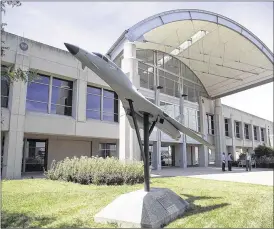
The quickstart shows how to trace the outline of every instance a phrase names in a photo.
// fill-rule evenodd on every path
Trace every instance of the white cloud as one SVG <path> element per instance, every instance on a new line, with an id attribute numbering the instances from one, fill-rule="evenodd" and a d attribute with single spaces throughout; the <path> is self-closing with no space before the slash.
<path id="1" fill-rule="evenodd" d="M 145 18 L 164 11 L 183 8 L 186 9 L 199 9 L 206 10 L 221 14 L 230 18 L 236 21 L 244 26 L 256 35 L 273 51 L 273 4 L 269 2 L 191 2 L 116 2 L 112 3 L 102 2 L 32 2 L 23 2 L 22 6 L 14 8 L 8 8 L 6 14 L 3 18 L 8 24 L 6 30 L 10 32 L 60 48 L 65 49 L 63 43 L 66 42 L 77 44 L 88 50 L 105 53 L 121 34 L 125 30 Z M 223 98 L 221 102 L 234 107 L 249 112 L 267 119 L 273 120 L 273 83 Z"/>

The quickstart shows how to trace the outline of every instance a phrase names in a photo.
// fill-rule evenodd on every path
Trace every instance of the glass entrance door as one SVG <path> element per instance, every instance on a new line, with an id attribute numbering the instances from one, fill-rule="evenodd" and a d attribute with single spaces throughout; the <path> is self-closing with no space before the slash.
<path id="1" fill-rule="evenodd" d="M 175 166 L 175 159 L 174 155 L 175 157 L 173 150 L 172 151 L 172 146 L 163 144 L 161 146 L 161 163 L 163 167 L 166 166 L 166 167 Z"/>
<path id="2" fill-rule="evenodd" d="M 34 172 L 43 171 L 47 169 L 47 140 L 27 139 L 25 143 L 24 149 L 23 164 L 22 168 L 23 172 Z"/>

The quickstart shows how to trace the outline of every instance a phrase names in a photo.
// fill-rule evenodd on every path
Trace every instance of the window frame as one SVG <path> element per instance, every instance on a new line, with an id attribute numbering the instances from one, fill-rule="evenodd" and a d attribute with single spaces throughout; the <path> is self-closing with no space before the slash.
<path id="1" fill-rule="evenodd" d="M 225 125 L 225 136 L 228 137 L 229 137 L 229 119 L 227 118 L 224 119 Z"/>
<path id="2" fill-rule="evenodd" d="M 250 140 L 249 131 L 249 124 L 244 123 L 244 136 L 246 140 Z"/>
<path id="3" fill-rule="evenodd" d="M 45 112 L 31 110 L 27 109 L 27 105 L 26 107 L 26 111 L 29 112 L 41 113 L 45 114 L 58 115 L 72 117 L 73 109 L 73 96 L 74 82 L 73 80 L 69 80 L 59 77 L 54 76 L 49 74 L 38 73 L 39 76 L 45 77 L 49 79 L 48 83 L 40 82 L 36 79 L 32 80 L 34 81 L 28 82 L 27 88 L 26 98 L 26 104 L 28 101 L 31 102 L 39 103 L 43 104 L 47 104 L 47 111 Z M 29 85 L 31 85 L 32 84 L 37 84 L 47 86 L 48 89 L 47 102 L 37 100 L 29 99 L 27 97 L 28 97 Z M 56 104 L 52 102 L 53 88 L 57 88 L 63 90 L 67 90 L 71 91 L 71 106 L 69 105 Z M 60 106 L 67 108 L 70 108 L 70 112 L 67 114 L 61 114 L 53 113 L 52 110 L 52 105 L 57 107 Z M 54 79 L 66 82 L 68 82 L 71 84 L 71 88 L 67 89 L 68 88 L 62 88 L 58 86 L 52 84 Z"/>
<path id="4" fill-rule="evenodd" d="M 214 118 L 214 114 L 206 113 L 207 120 L 208 134 L 213 135 L 215 134 L 214 122 L 215 122 Z"/>
<path id="5" fill-rule="evenodd" d="M 260 139 L 263 143 L 265 141 L 264 128 L 260 127 L 261 135 L 261 139 Z"/>
<path id="6" fill-rule="evenodd" d="M 113 146 L 113 145 L 115 146 L 115 154 L 117 155 L 116 158 L 118 158 L 117 149 L 117 144 L 115 143 L 104 143 L 100 142 L 99 145 L 99 151 L 101 155 L 103 155 L 103 156 L 102 156 L 99 157 L 105 158 L 110 157 L 112 151 L 113 153 L 114 151 L 114 150 L 110 149 L 110 147 L 108 149 L 107 146 Z M 108 156 L 106 152 L 108 151 L 108 153 L 109 151 Z M 102 145 L 104 146 L 102 149 Z M 102 151 L 104 152 L 104 155 L 103 154 Z"/>
<path id="7" fill-rule="evenodd" d="M 9 80 L 7 76 L 2 76 L 1 74 L 1 108 L 8 108 L 9 106 L 9 102 L 10 88 L 10 84 Z M 4 81 L 8 82 L 7 83 L 7 95 L 3 95 L 2 92 L 3 92 L 2 87 L 3 80 Z M 3 106 L 2 99 L 2 98 L 7 99 L 7 101 L 5 105 L 6 106 Z M 1 65 L 1 71 L 2 69 L 3 68 L 7 68 L 9 67 L 5 65 Z"/>
<path id="8" fill-rule="evenodd" d="M 241 138 L 240 130 L 240 122 L 239 121 L 235 121 L 235 137 L 239 139 Z M 238 126 L 239 130 L 238 134 L 237 131 L 237 124 L 239 124 Z"/>
<path id="9" fill-rule="evenodd" d="M 102 121 L 114 123 L 119 123 L 119 100 L 118 96 L 116 92 L 109 89 L 107 89 L 92 85 L 87 85 L 86 98 L 86 119 L 88 120 L 90 119 Z M 98 96 L 100 99 L 100 106 L 99 110 L 97 110 L 91 109 L 87 107 L 88 101 L 88 95 Z M 114 111 L 113 113 L 111 112 L 104 111 L 104 98 L 113 100 L 113 102 L 118 103 L 115 105 L 114 103 Z M 99 112 L 99 119 L 95 118 L 91 118 L 87 116 L 87 111 Z M 88 88 L 93 88 L 101 90 L 99 95 L 97 94 L 90 93 L 88 92 Z M 108 116 L 109 115 L 113 115 L 113 121 L 108 120 L 104 119 L 104 115 Z M 105 96 L 105 92 L 113 93 L 113 98 L 106 95 Z M 115 111 L 115 106 L 117 106 L 117 114 Z"/>
<path id="10" fill-rule="evenodd" d="M 257 126 L 253 126 L 253 130 L 254 140 L 258 141 L 258 134 L 257 129 L 258 127 Z"/>

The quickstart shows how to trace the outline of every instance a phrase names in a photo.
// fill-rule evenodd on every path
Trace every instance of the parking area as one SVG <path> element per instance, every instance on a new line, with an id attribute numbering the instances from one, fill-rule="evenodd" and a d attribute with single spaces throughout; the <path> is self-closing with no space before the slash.
<path id="1" fill-rule="evenodd" d="M 251 172 L 247 172 L 244 168 L 232 168 L 232 171 L 228 171 L 222 172 L 221 168 L 213 167 L 206 167 L 208 168 L 200 167 L 191 167 L 186 169 L 178 168 L 165 168 L 159 171 L 152 170 L 151 175 L 153 177 L 170 177 L 177 176 L 194 177 L 198 178 L 225 181 L 241 182 L 245 183 L 258 184 L 264 185 L 273 186 L 273 169 L 261 169 L 257 168 L 252 170 Z"/>

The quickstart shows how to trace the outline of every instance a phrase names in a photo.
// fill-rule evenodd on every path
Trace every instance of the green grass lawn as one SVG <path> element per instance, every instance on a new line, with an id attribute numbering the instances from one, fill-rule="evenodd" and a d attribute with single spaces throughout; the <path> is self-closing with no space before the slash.
<path id="1" fill-rule="evenodd" d="M 102 224 L 96 224 L 93 220 L 93 216 L 119 195 L 127 192 L 140 189 L 144 185 L 124 186 L 96 186 L 92 185 L 88 186 L 71 183 L 38 179 L 29 179 L 27 180 L 20 180 L 2 181 L 2 212 L 1 227 L 48 227 L 52 228 L 63 227 L 83 227 L 87 228 L 102 227 L 107 227 Z M 190 203 L 190 208 L 183 217 L 169 224 L 167 227 L 176 228 L 214 227 L 225 228 L 273 228 L 273 187 L 267 186 L 228 182 L 179 177 L 172 178 L 153 178 L 151 182 L 151 187 L 163 187 L 170 188 Z M 107 225 L 109 227 L 115 227 L 115 225 Z"/>

